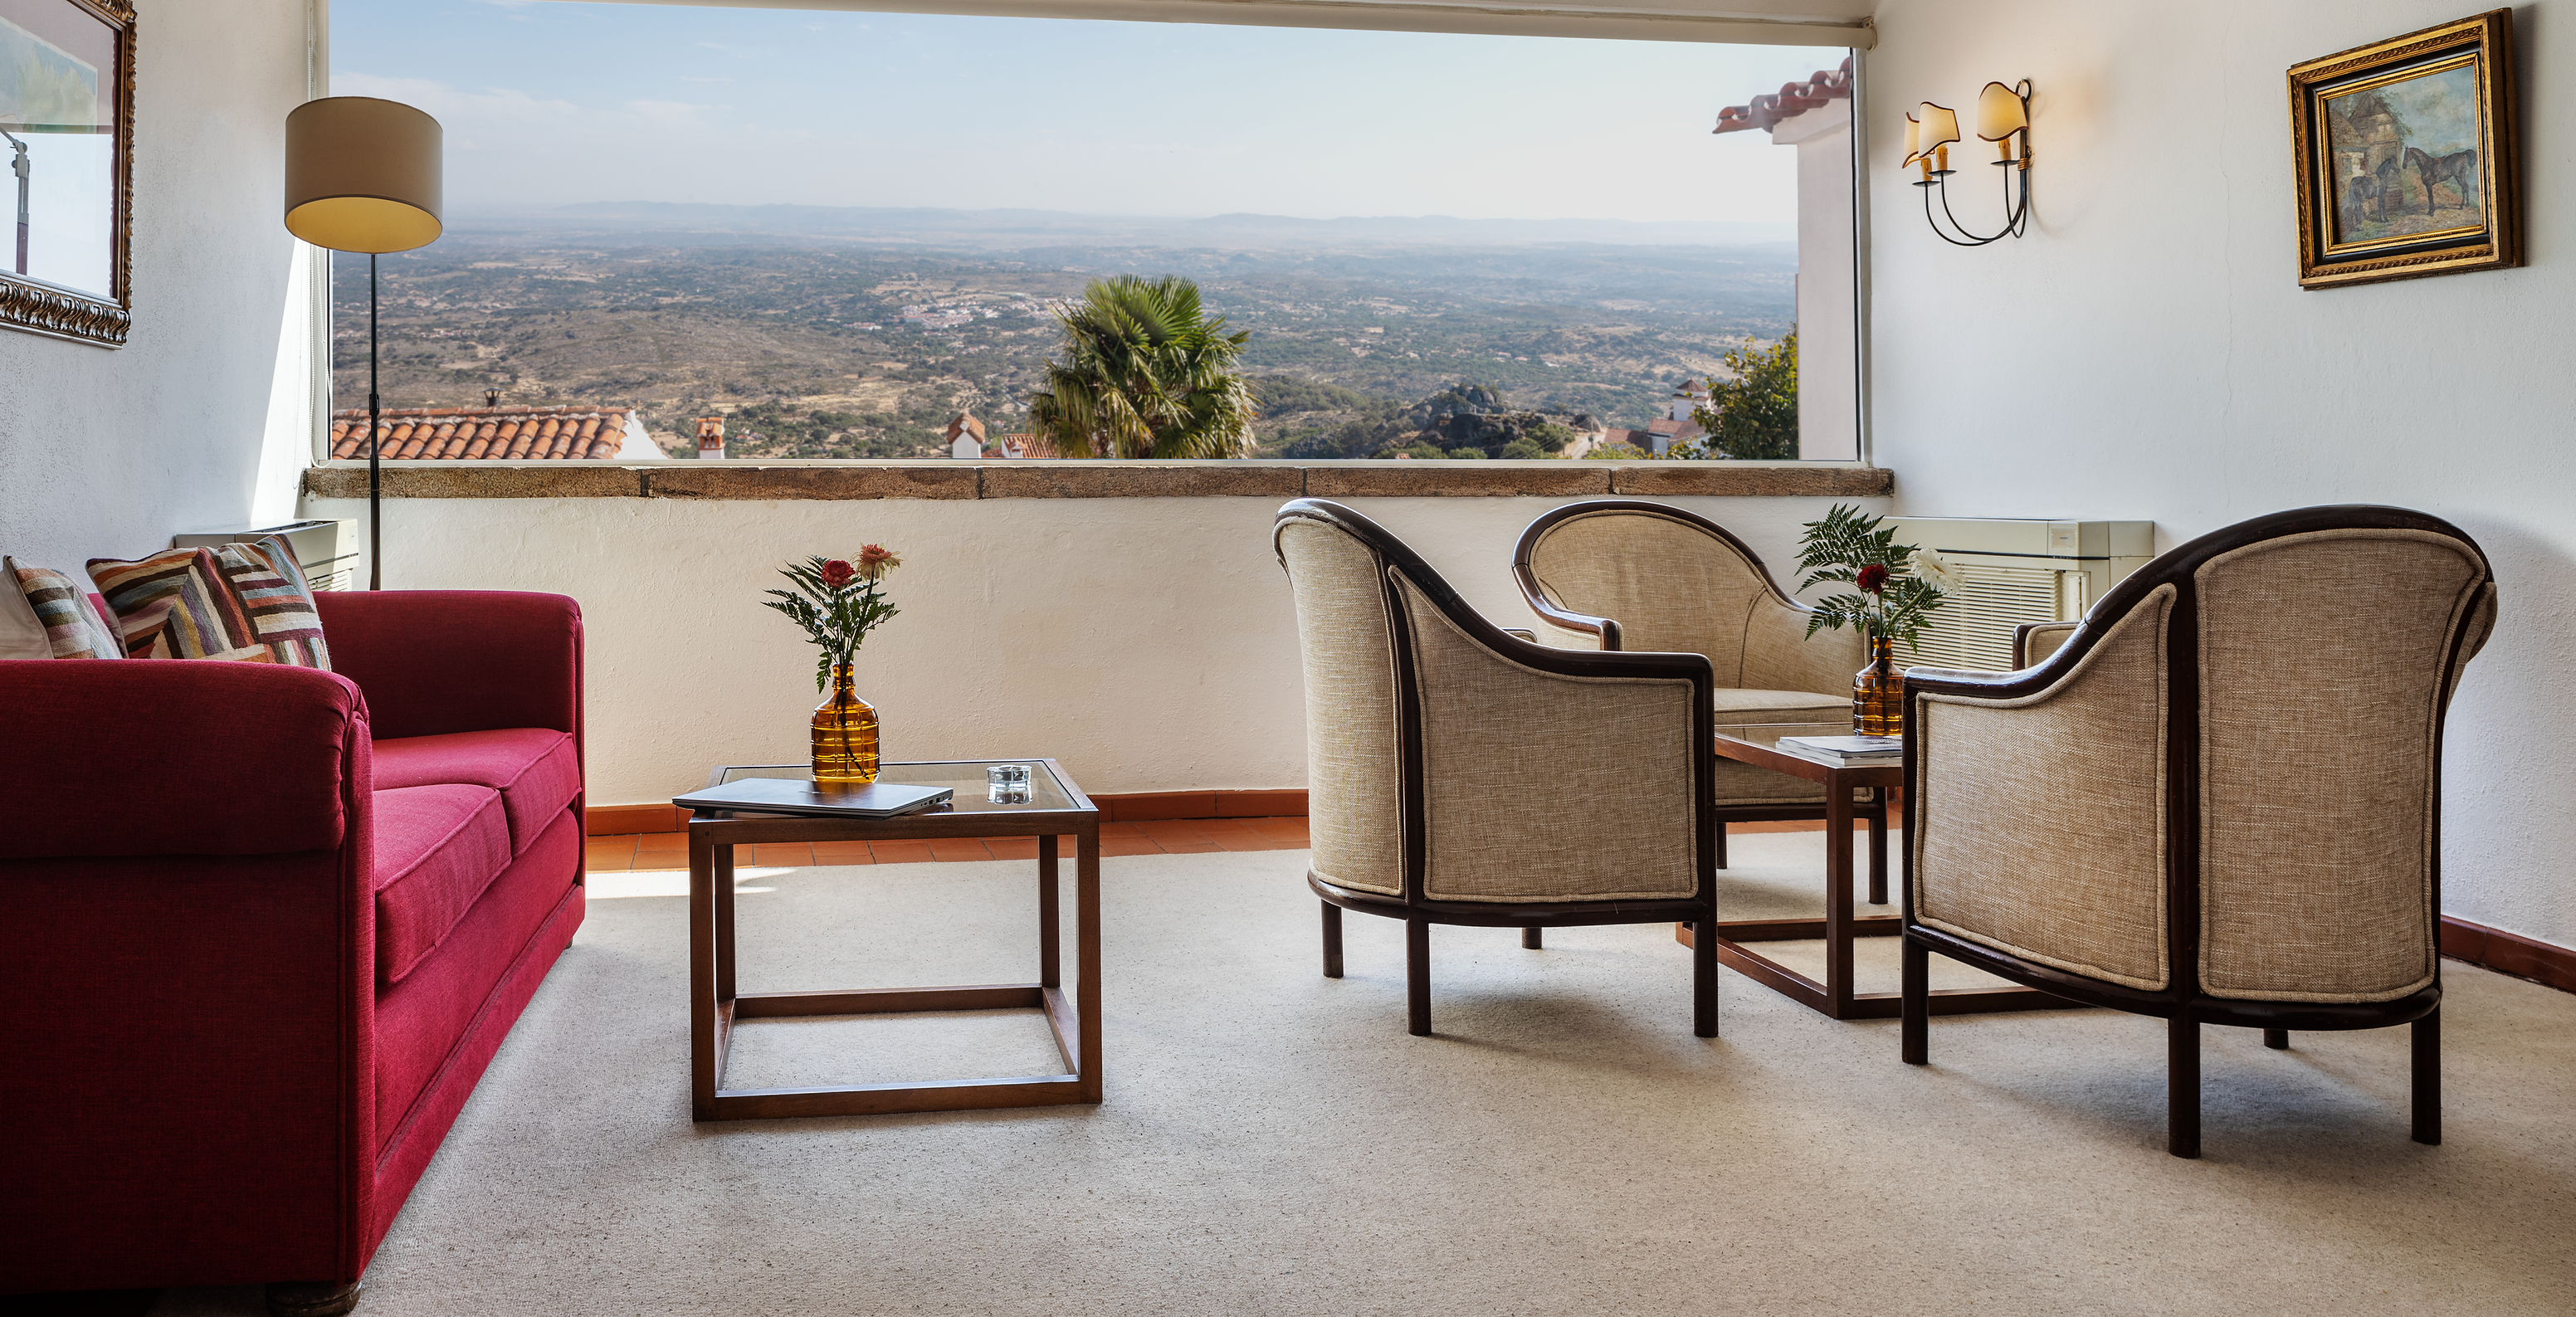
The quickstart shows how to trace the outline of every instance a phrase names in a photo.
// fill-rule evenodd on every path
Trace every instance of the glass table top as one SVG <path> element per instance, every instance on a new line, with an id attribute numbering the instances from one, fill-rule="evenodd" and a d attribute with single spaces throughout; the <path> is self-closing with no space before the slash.
<path id="1" fill-rule="evenodd" d="M 1741 724 L 1719 724 L 1715 733 L 1721 738 L 1765 746 L 1775 746 L 1781 738 L 1791 736 L 1836 737 L 1850 736 L 1854 733 L 1848 720 L 1836 722 Z"/>
<path id="2" fill-rule="evenodd" d="M 888 762 L 880 765 L 879 783 L 950 787 L 953 793 L 948 809 L 961 813 L 1067 810 L 1078 808 L 1073 797 L 1041 761 L 997 759 L 987 760 L 923 762 Z M 810 777 L 810 764 L 723 766 L 719 783 L 756 777 L 802 779 Z M 988 785 L 987 768 L 1007 764 L 1025 765 L 1029 771 L 1026 791 L 1014 794 Z"/>

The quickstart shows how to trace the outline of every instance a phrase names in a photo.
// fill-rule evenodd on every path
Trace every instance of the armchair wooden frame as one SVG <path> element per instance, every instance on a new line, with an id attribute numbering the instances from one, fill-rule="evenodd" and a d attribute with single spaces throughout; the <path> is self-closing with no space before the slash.
<path id="1" fill-rule="evenodd" d="M 2206 995 L 2200 982 L 2202 869 L 2201 699 L 2198 569 L 2216 557 L 2262 542 L 2311 532 L 2377 529 L 2431 533 L 2456 540 L 2476 560 L 2481 574 L 2470 589 L 2492 599 L 2493 571 L 2473 539 L 2440 518 L 2390 506 L 2340 505 L 2284 511 L 2231 526 L 2178 547 L 2116 585 L 2066 641 L 2034 668 L 1994 675 L 1914 669 L 1906 677 L 1905 819 L 1909 843 L 1903 859 L 1901 1051 L 1906 1064 L 1928 1063 L 1928 957 L 1932 952 L 2074 1002 L 2168 1020 L 2169 1144 L 2173 1156 L 2198 1157 L 2201 1139 L 2199 1028 L 2203 1023 L 2262 1029 L 2267 1047 L 2286 1050 L 2291 1032 L 2412 1026 L 2412 1138 L 2427 1145 L 2440 1143 L 2439 1015 L 2442 992 L 2437 956 L 2430 984 L 2396 1000 L 2355 1003 L 2260 1000 Z M 2164 749 L 2166 946 L 2172 981 L 2164 990 L 2141 990 L 2036 963 L 1922 924 L 1917 911 L 1916 845 L 1923 801 L 1920 750 L 1926 696 L 1943 695 L 2002 701 L 2039 694 L 2070 674 L 2123 617 L 2168 586 L 2176 592 L 2165 641 L 2168 707 Z M 2444 710 L 2437 706 L 2433 722 L 2429 875 L 2431 908 L 2438 929 L 2440 744 Z M 2471 609 L 2451 631 L 2439 678 L 2442 692 L 2450 690 L 2480 633 Z"/>
<path id="2" fill-rule="evenodd" d="M 1401 896 L 1339 887 L 1309 871 L 1309 886 L 1321 900 L 1323 971 L 1327 978 L 1343 977 L 1342 911 L 1351 910 L 1404 921 L 1406 930 L 1409 1032 L 1430 1035 L 1429 925 L 1521 927 L 1524 947 L 1538 950 L 1542 928 L 1713 920 L 1718 831 L 1713 806 L 1714 779 L 1713 674 L 1706 657 L 1688 654 L 1641 654 L 1556 649 L 1513 637 L 1488 621 L 1398 538 L 1350 508 L 1323 500 L 1298 499 L 1279 509 L 1278 522 L 1305 520 L 1333 527 L 1363 544 L 1376 556 L 1378 585 L 1394 642 L 1403 829 Z M 1475 642 L 1513 663 L 1542 672 L 1581 677 L 1686 680 L 1693 684 L 1692 789 L 1696 895 L 1682 899 L 1531 903 L 1436 900 L 1426 896 L 1429 827 L 1425 795 L 1424 705 L 1414 653 L 1416 642 L 1395 584 L 1399 576 Z M 1693 1030 L 1701 1038 L 1718 1036 L 1716 940 L 1702 938 L 1693 951 Z"/>

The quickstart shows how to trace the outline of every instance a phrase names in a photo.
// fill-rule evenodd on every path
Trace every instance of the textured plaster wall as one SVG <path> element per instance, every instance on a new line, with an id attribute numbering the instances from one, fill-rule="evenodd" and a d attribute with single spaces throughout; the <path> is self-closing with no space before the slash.
<path id="1" fill-rule="evenodd" d="M 305 7 L 301 0 L 143 0 L 139 6 L 133 252 L 135 324 L 129 345 L 115 351 L 0 329 L 0 550 L 27 563 L 78 569 L 92 556 L 128 556 L 167 547 L 174 532 L 238 527 L 291 514 L 296 480 L 310 453 L 301 255 L 280 224 L 283 117 L 305 97 Z"/>
<path id="2" fill-rule="evenodd" d="M 917 759 L 993 754 L 1056 755 L 1090 791 L 1301 787 L 1306 782 L 1302 692 L 1290 594 L 1268 538 L 1277 501 L 1251 498 L 1018 499 L 766 502 L 598 498 L 389 501 L 386 522 L 386 587 L 541 590 L 578 598 L 586 616 L 590 799 L 601 804 L 659 801 L 701 784 L 712 763 L 798 761 L 807 753 L 805 720 L 814 704 L 813 651 L 795 626 L 759 604 L 783 561 L 880 541 L 905 555 L 889 593 L 902 610 L 861 651 L 859 691 L 883 710 L 886 754 Z M 1349 502 L 1409 542 L 1499 625 L 1530 625 L 1508 571 L 1519 531 L 1560 498 L 1353 499 Z M 1799 522 L 1819 516 L 1829 500 L 1788 498 L 1671 499 L 1733 529 L 1778 569 L 1793 561 Z M 364 501 L 309 499 L 309 515 L 364 517 Z"/>
<path id="3" fill-rule="evenodd" d="M 2491 646 L 2466 675 L 2451 716 L 2444 766 L 2443 876 L 2447 912 L 2563 945 L 2576 945 L 2576 885 L 2567 880 L 2576 827 L 2567 807 L 2576 772 L 2556 716 L 2576 635 L 2576 470 L 2568 439 L 2576 392 L 2571 240 L 2576 240 L 2575 101 L 2576 5 L 2553 0 L 2517 7 L 2530 242 L 2527 268 L 2307 293 L 2298 288 L 2285 70 L 2293 63 L 2457 18 L 2478 8 L 2439 0 L 2350 0 L 2335 4 L 2248 4 L 2233 0 L 1889 0 L 1878 7 L 1880 44 L 1870 55 L 1874 455 L 1901 474 L 1898 510 L 1923 515 L 2154 519 L 2162 547 L 2270 510 L 2335 502 L 2400 503 L 2450 519 L 2481 541 L 2500 572 L 2501 618 Z M 1898 168 L 1904 108 L 1926 98 L 1966 109 L 1985 80 L 2033 78 L 2036 222 L 2029 237 L 1978 250 L 1948 248 L 1931 235 Z M 1989 223 L 1996 204 L 1979 188 L 1958 198 L 1970 224 Z"/>

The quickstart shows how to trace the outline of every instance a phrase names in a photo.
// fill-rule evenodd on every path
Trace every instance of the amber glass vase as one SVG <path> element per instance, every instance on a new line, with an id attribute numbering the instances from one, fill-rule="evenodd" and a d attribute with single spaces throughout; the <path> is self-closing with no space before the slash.
<path id="1" fill-rule="evenodd" d="M 1853 695 L 1853 726 L 1856 735 L 1900 737 L 1903 730 L 1903 674 L 1893 663 L 1891 637 L 1870 637 L 1871 663 L 1856 674 Z"/>
<path id="2" fill-rule="evenodd" d="M 831 696 L 815 709 L 812 719 L 812 778 L 819 784 L 865 785 L 874 782 L 879 768 L 879 718 L 876 710 L 853 693 L 853 665 L 836 663 L 831 669 Z"/>

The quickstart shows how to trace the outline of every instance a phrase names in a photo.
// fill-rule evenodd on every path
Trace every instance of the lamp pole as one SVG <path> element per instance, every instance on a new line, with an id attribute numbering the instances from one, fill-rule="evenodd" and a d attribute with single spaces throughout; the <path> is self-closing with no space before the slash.
<path id="1" fill-rule="evenodd" d="M 30 206 L 30 185 L 31 169 L 28 143 L 0 129 L 0 137 L 6 137 L 14 149 L 13 171 L 16 179 L 17 198 L 15 272 L 21 276 L 29 274 Z"/>
<path id="2" fill-rule="evenodd" d="M 369 550 L 370 590 L 381 590 L 380 442 L 381 436 L 379 380 L 377 253 L 369 252 L 370 327 L 370 385 L 368 397 L 369 430 L 368 451 L 369 458 L 370 540 Z"/>

